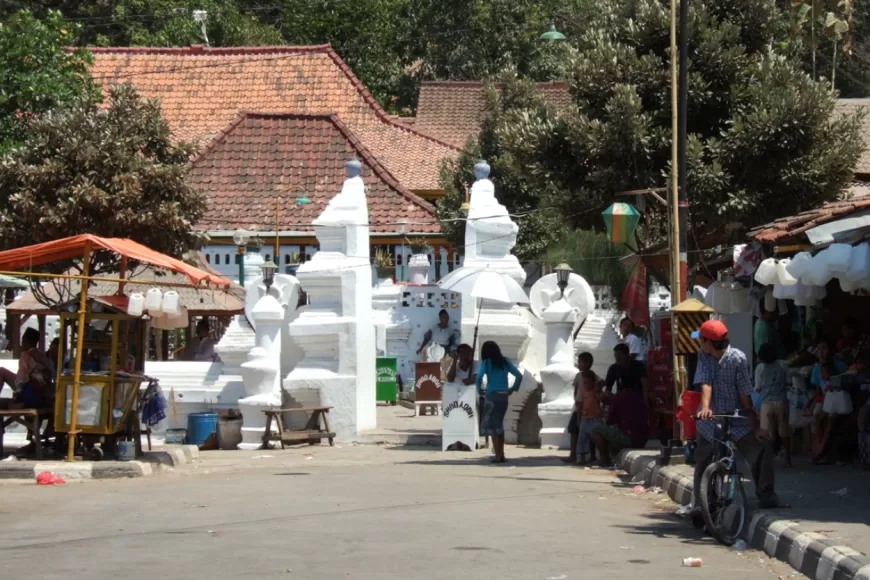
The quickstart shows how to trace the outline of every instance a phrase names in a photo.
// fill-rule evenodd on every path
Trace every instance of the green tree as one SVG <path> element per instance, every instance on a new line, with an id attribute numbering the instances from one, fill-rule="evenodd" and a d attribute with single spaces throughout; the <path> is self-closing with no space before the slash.
<path id="1" fill-rule="evenodd" d="M 173 143 L 157 102 L 141 98 L 129 84 L 112 88 L 106 107 L 101 107 L 99 99 L 85 97 L 69 107 L 60 107 L 33 120 L 22 145 L 0 156 L 0 245 L 5 249 L 86 233 L 102 236 L 130 238 L 160 252 L 179 257 L 186 251 L 199 248 L 203 241 L 192 228 L 205 212 L 205 195 L 191 189 L 186 182 L 188 163 L 193 150 L 189 145 Z M 98 255 L 94 271 L 104 271 L 118 266 L 109 256 Z"/>
<path id="2" fill-rule="evenodd" d="M 471 139 L 457 160 L 442 163 L 441 182 L 446 197 L 439 201 L 437 208 L 443 231 L 458 248 L 464 244 L 464 216 L 459 209 L 465 198 L 465 186 L 474 182 L 473 166 L 480 159 L 485 159 L 491 166 L 491 178 L 495 184 L 497 200 L 506 206 L 520 227 L 515 252 L 523 260 L 537 260 L 551 243 L 566 233 L 565 222 L 557 209 L 541 204 L 548 197 L 543 195 L 538 181 L 528 179 L 518 169 L 514 157 L 502 147 L 497 129 L 506 111 L 520 110 L 533 111 L 542 116 L 552 112 L 551 106 L 538 94 L 533 83 L 526 80 L 510 80 L 506 74 L 501 79 L 507 81 L 498 92 L 492 85 L 487 88 L 487 116 L 478 139 Z"/>
<path id="3" fill-rule="evenodd" d="M 75 37 L 75 26 L 65 22 L 59 12 L 49 12 L 43 20 L 38 20 L 28 10 L 17 11 L 0 26 L 0 152 L 7 150 L 23 139 L 27 125 L 32 119 L 59 105 L 71 102 L 83 95 L 97 96 L 99 92 L 92 82 L 88 70 L 90 55 L 85 49 L 67 53 L 63 48 Z"/>
<path id="4" fill-rule="evenodd" d="M 551 245 L 542 257 L 546 263 L 554 267 L 563 262 L 569 264 L 575 272 L 592 284 L 610 286 L 611 294 L 618 303 L 631 275 L 631 268 L 620 259 L 630 252 L 625 246 L 612 243 L 605 233 L 589 230 L 575 230 L 562 237 Z"/>
<path id="5" fill-rule="evenodd" d="M 826 84 L 814 82 L 795 59 L 769 48 L 775 45 L 784 21 L 773 0 L 742 0 L 738 11 L 731 0 L 694 0 L 690 9 L 688 125 L 688 192 L 694 231 L 726 230 L 739 232 L 753 225 L 798 212 L 836 198 L 851 179 L 853 168 L 863 148 L 858 119 L 837 117 L 833 112 L 835 96 Z M 542 204 L 559 208 L 571 227 L 603 227 L 599 214 L 577 215 L 577 208 L 604 205 L 622 191 L 664 186 L 670 171 L 671 125 L 669 63 L 669 6 L 658 0 L 602 0 L 590 17 L 571 58 L 569 83 L 575 106 L 556 112 L 521 106 L 502 114 L 495 131 L 503 150 L 511 156 L 515 169 L 531 181 L 542 185 Z"/>

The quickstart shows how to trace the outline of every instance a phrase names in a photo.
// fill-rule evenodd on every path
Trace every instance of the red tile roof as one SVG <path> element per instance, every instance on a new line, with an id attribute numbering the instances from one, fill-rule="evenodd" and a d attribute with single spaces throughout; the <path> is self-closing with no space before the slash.
<path id="1" fill-rule="evenodd" d="M 231 231 L 239 227 L 254 231 L 275 231 L 276 195 L 281 197 L 281 231 L 313 232 L 311 222 L 322 212 L 331 198 L 339 192 L 346 177 L 344 163 L 353 156 L 361 160 L 363 169 L 362 176 L 366 185 L 371 229 L 372 233 L 396 233 L 398 219 L 407 218 L 410 232 L 421 234 L 441 232 L 433 206 L 401 185 L 351 130 L 336 115 L 278 114 L 253 112 L 241 114 L 206 148 L 193 159 L 189 179 L 190 185 L 205 192 L 209 198 L 207 214 L 199 225 L 206 230 Z M 314 202 L 297 208 L 294 200 L 304 195 Z"/>
<path id="2" fill-rule="evenodd" d="M 859 99 L 838 99 L 835 108 L 835 112 L 844 115 L 854 115 L 862 109 L 867 113 L 861 123 L 861 132 L 865 144 L 865 148 L 855 167 L 855 174 L 864 175 L 870 177 L 870 99 L 866 98 Z"/>
<path id="3" fill-rule="evenodd" d="M 463 82 L 455 81 L 443 82 L 435 81 L 421 83 L 416 117 L 413 123 L 413 127 L 446 141 L 457 147 L 464 147 L 469 137 L 476 137 L 486 116 L 485 82 Z M 546 99 L 556 106 L 568 106 L 572 101 L 566 82 L 551 82 L 549 83 L 538 83 L 538 87 Z M 496 89 L 501 85 L 495 84 Z"/>
<path id="4" fill-rule="evenodd" d="M 755 228 L 748 233 L 749 237 L 762 242 L 774 244 L 797 243 L 807 243 L 807 239 L 801 235 L 815 227 L 834 220 L 846 217 L 854 213 L 870 209 L 870 183 L 854 182 L 840 200 L 826 203 L 822 207 L 795 215 L 778 219 L 768 224 Z"/>
<path id="5" fill-rule="evenodd" d="M 412 190 L 439 190 L 438 163 L 443 158 L 455 158 L 458 152 L 453 146 L 391 119 L 330 45 L 300 47 L 207 48 L 200 46 L 181 48 L 90 48 L 94 55 L 93 77 L 104 86 L 130 81 L 144 96 L 160 99 L 165 116 L 177 137 L 206 144 L 243 110 L 274 113 L 337 114 L 366 145 L 387 169 L 406 187 Z"/>

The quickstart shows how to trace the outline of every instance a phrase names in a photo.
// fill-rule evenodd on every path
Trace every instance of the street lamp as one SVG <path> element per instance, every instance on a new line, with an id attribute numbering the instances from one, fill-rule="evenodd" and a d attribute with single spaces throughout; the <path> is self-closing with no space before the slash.
<path id="1" fill-rule="evenodd" d="M 240 228 L 235 231 L 233 236 L 233 240 L 238 249 L 239 281 L 240 286 L 244 287 L 245 283 L 244 276 L 244 256 L 246 252 L 248 243 L 250 239 L 250 234 L 245 230 Z"/>
<path id="2" fill-rule="evenodd" d="M 562 41 L 566 40 L 565 35 L 559 32 L 556 28 L 554 23 L 551 23 L 549 31 L 542 34 L 538 39 L 545 41 Z"/>
<path id="3" fill-rule="evenodd" d="M 564 297 L 564 292 L 568 285 L 568 281 L 569 277 L 573 270 L 568 264 L 563 262 L 556 267 L 557 281 L 557 285 L 560 290 L 560 297 Z"/>
<path id="4" fill-rule="evenodd" d="M 277 265 L 272 260 L 268 260 L 261 266 L 261 270 L 263 279 L 263 283 L 265 284 L 267 294 L 269 290 L 274 282 L 275 273 L 277 269 Z"/>

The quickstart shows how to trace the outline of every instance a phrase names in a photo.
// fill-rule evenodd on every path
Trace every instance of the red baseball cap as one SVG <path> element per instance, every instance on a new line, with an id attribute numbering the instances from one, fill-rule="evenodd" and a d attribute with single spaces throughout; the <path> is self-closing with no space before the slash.
<path id="1" fill-rule="evenodd" d="M 699 330 L 692 332 L 691 337 L 695 339 L 703 338 L 712 341 L 719 341 L 727 338 L 728 332 L 727 326 L 723 322 L 716 320 L 708 320 L 702 324 Z"/>

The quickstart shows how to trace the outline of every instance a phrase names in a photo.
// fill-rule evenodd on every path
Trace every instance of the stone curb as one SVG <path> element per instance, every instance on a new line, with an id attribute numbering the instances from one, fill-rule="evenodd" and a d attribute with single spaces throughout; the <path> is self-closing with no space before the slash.
<path id="1" fill-rule="evenodd" d="M 51 472 L 68 481 L 91 479 L 113 479 L 150 476 L 164 469 L 176 467 L 193 462 L 200 456 L 197 446 L 185 445 L 181 446 L 169 446 L 159 451 L 144 452 L 140 461 L 85 461 L 74 463 L 62 461 L 0 461 L 0 479 L 27 479 L 34 480 L 40 473 Z"/>
<path id="2" fill-rule="evenodd" d="M 815 580 L 870 580 L 870 558 L 852 548 L 836 543 L 822 534 L 801 531 L 797 522 L 761 512 L 754 512 L 742 536 L 749 546 L 789 564 L 795 570 Z M 660 465 L 658 453 L 645 450 L 630 450 L 621 453 L 617 462 L 635 481 L 642 476 L 646 487 L 657 486 L 663 489 L 672 500 L 683 506 L 691 504 L 693 481 L 673 467 Z"/>

